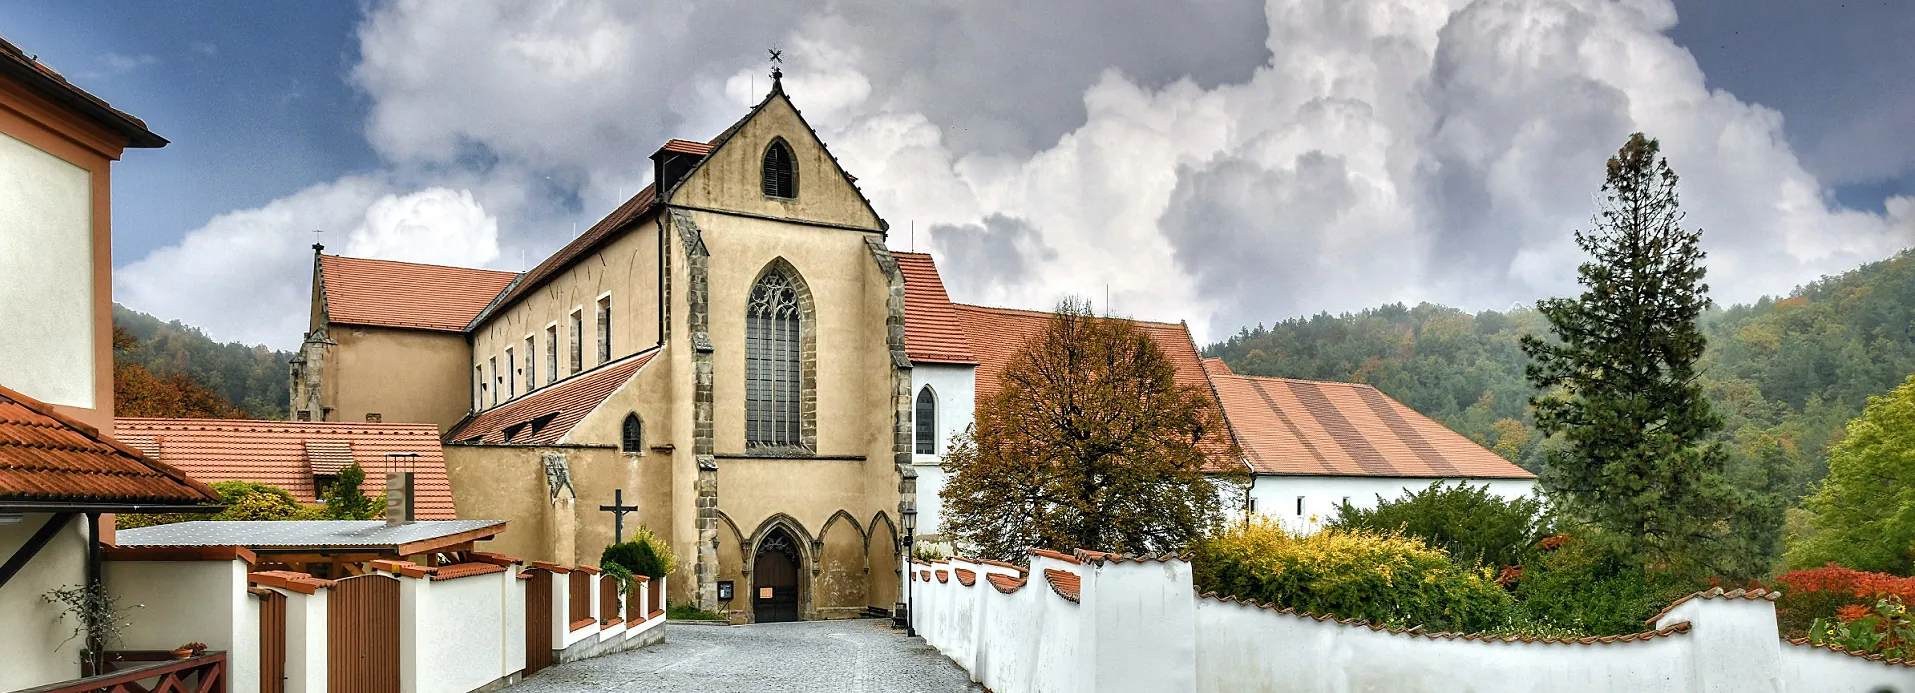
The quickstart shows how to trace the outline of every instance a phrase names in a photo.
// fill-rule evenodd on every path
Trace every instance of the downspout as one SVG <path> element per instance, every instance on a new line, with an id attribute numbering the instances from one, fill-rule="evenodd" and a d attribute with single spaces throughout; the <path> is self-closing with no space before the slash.
<path id="1" fill-rule="evenodd" d="M 89 542 L 86 559 L 86 593 L 89 600 L 104 600 L 105 592 L 102 580 L 102 550 L 99 512 L 87 512 Z M 105 631 L 89 617 L 87 624 L 87 644 L 91 674 L 97 675 L 103 672 L 104 663 Z M 89 607 L 88 612 L 94 611 Z"/>

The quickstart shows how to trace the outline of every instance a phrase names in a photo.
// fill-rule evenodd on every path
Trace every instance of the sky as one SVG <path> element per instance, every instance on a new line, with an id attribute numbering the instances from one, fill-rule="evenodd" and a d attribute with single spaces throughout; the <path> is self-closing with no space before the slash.
<path id="1" fill-rule="evenodd" d="M 1889 1 L 1805 3 L 1792 0 L 1055 0 L 857 0 L 667 3 L 611 0 L 309 3 L 210 1 L 181 5 L 112 0 L 0 1 L 0 35 L 172 140 L 163 150 L 130 150 L 114 170 L 115 298 L 129 307 L 200 327 L 217 339 L 293 348 L 305 328 L 313 241 L 332 253 L 512 270 L 534 265 L 649 181 L 649 156 L 666 138 L 709 139 L 758 102 L 769 86 L 767 48 L 783 50 L 786 90 L 891 225 L 890 246 L 934 252 L 956 300 L 1043 309 L 1072 294 L 1140 319 L 1187 320 L 1201 342 L 1224 338 L 1246 326 L 1403 300 L 1488 310 L 1576 292 L 1574 231 L 1589 228 L 1605 160 L 1635 130 L 1657 137 L 1678 174 L 1689 223 L 1703 229 L 1713 297 L 1724 303 L 1751 301 L 1892 254 L 1915 240 L 1915 114 L 1915 4 Z"/>

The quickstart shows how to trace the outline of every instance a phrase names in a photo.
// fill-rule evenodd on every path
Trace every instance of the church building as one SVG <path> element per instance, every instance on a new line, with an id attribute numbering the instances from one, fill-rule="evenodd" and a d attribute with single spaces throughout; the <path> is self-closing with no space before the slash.
<path id="1" fill-rule="evenodd" d="M 655 181 L 533 269 L 517 274 L 330 256 L 316 245 L 310 330 L 292 368 L 292 412 L 300 420 L 434 423 L 444 431 L 444 459 L 459 517 L 509 520 L 509 528 L 488 550 L 533 560 L 593 565 L 616 533 L 642 524 L 670 542 L 678 564 L 670 598 L 752 621 L 852 617 L 897 602 L 899 513 L 912 505 L 911 361 L 906 354 L 904 276 L 885 242 L 886 225 L 774 80 L 770 93 L 738 122 L 708 142 L 670 140 L 649 157 Z M 616 516 L 600 507 L 632 508 Z"/>

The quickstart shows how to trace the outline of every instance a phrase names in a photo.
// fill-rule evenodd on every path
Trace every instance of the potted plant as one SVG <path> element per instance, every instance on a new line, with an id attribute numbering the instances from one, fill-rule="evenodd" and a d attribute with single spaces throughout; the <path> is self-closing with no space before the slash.
<path id="1" fill-rule="evenodd" d="M 200 655 L 204 652 L 207 646 L 203 643 L 195 641 L 187 643 L 171 650 L 169 654 L 175 659 L 184 659 Z"/>

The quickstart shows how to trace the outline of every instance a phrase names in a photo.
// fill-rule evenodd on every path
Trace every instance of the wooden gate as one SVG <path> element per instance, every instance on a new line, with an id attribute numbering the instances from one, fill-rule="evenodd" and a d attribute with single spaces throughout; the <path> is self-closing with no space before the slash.
<path id="1" fill-rule="evenodd" d="M 400 690 L 399 603 L 400 586 L 397 578 L 374 574 L 346 578 L 336 581 L 329 594 L 328 619 L 328 689 L 330 693 L 396 693 Z"/>
<path id="2" fill-rule="evenodd" d="M 526 642 L 525 651 L 526 663 L 524 674 L 528 676 L 551 665 L 553 661 L 553 573 L 546 570 L 534 568 L 525 571 L 525 634 Z"/>
<path id="3" fill-rule="evenodd" d="M 286 596 L 276 591 L 262 588 L 252 588 L 261 599 L 259 617 L 260 693 L 284 693 L 285 686 L 286 630 Z"/>

